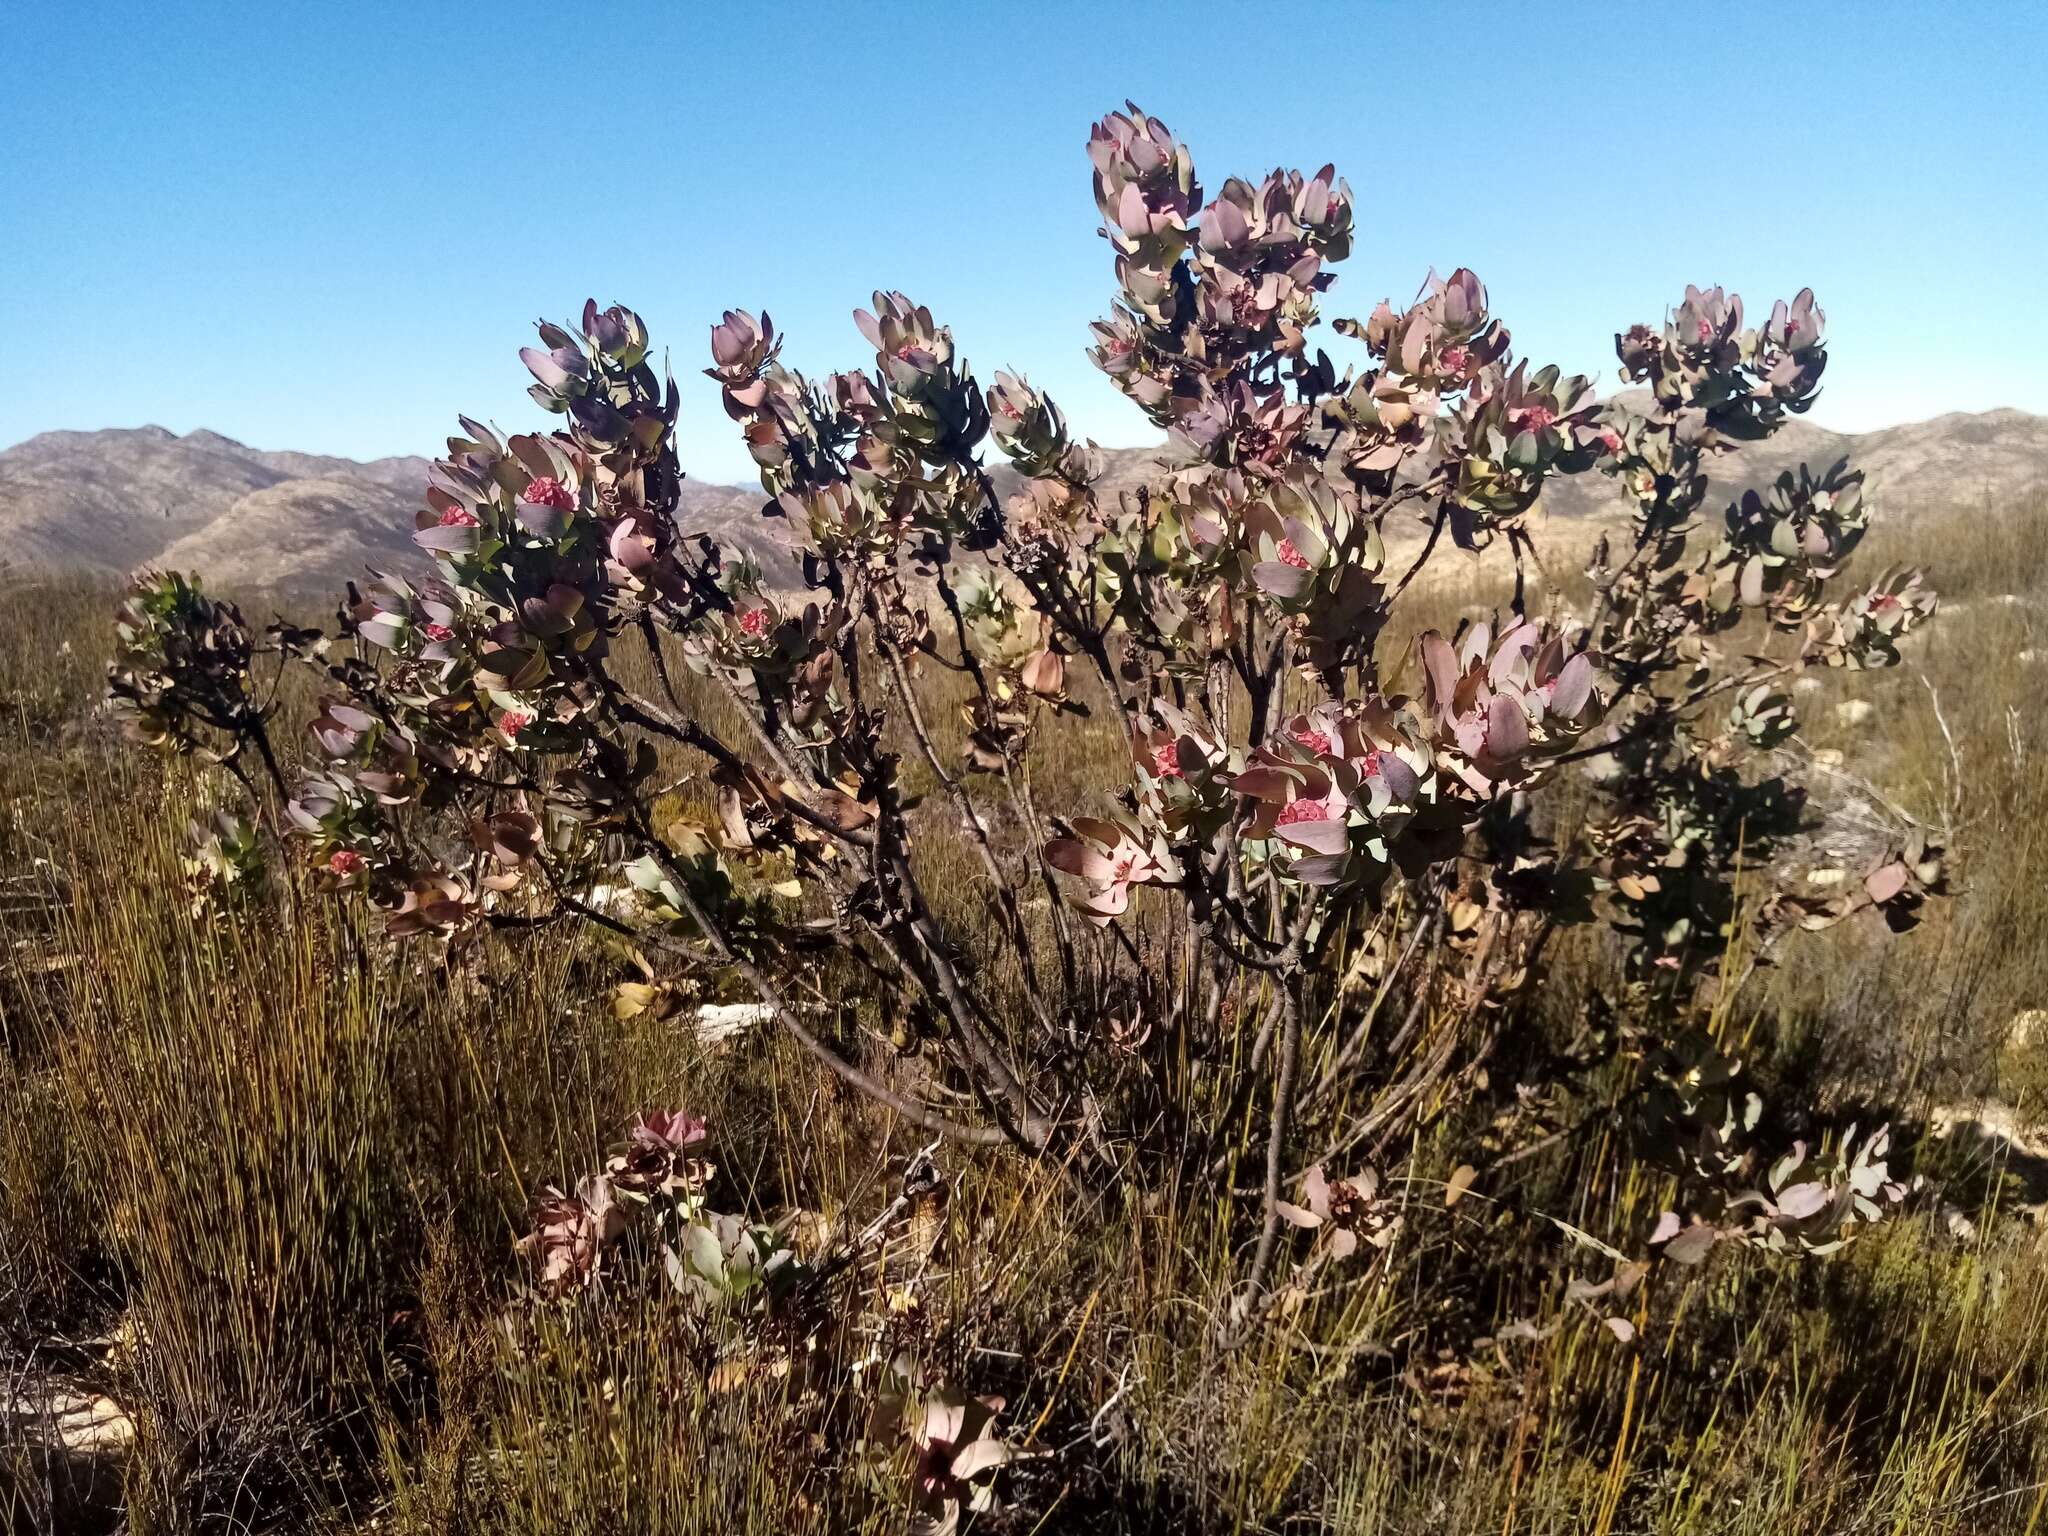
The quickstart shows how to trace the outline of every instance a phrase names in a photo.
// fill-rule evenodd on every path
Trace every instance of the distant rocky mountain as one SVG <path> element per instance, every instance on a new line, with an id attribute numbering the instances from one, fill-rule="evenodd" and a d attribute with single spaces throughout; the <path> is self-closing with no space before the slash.
<path id="1" fill-rule="evenodd" d="M 1716 485 L 1728 494 L 1768 483 L 1784 470 L 1804 461 L 1820 472 L 1842 457 L 1862 471 L 1878 504 L 1890 517 L 2005 500 L 2048 488 L 2048 418 L 2010 408 L 1978 413 L 1951 413 L 1929 420 L 1858 434 L 1833 432 L 1795 417 L 1768 440 L 1743 446 L 1729 459 L 1710 468 Z M 1551 516 L 1580 517 L 1613 509 L 1615 487 L 1595 474 L 1558 482 L 1547 494 Z"/>
<path id="2" fill-rule="evenodd" d="M 205 430 L 181 437 L 154 425 L 140 429 L 45 433 L 0 454 L 0 549 L 18 565 L 119 575 L 141 565 L 172 562 L 209 571 L 222 584 L 245 579 L 288 588 L 410 551 L 409 518 L 424 483 L 426 460 L 400 457 L 366 463 L 290 452 L 266 453 Z"/>
<path id="3" fill-rule="evenodd" d="M 413 456 L 365 462 L 289 451 L 263 451 L 205 429 L 180 437 L 156 425 L 135 429 L 45 433 L 0 453 L 0 559 L 19 566 L 120 576 L 146 564 L 200 571 L 214 589 L 324 593 L 372 568 L 419 569 L 428 559 L 413 542 L 414 511 L 422 505 L 429 461 Z M 691 483 L 684 488 L 685 528 L 748 543 L 777 575 L 793 580 L 795 566 L 773 534 L 760 535 L 759 490 Z"/>
<path id="4" fill-rule="evenodd" d="M 428 461 L 411 456 L 363 462 L 302 453 L 262 451 L 203 429 L 181 437 L 158 426 L 135 429 L 46 433 L 0 453 L 0 558 L 17 565 L 118 576 L 150 563 L 202 571 L 216 588 L 324 592 L 372 567 L 415 568 L 424 561 L 411 538 L 413 512 L 421 503 Z M 1716 472 L 1724 491 L 1764 483 L 1802 459 L 1820 468 L 1845 455 L 1865 470 L 1892 514 L 2012 498 L 2048 488 L 2048 417 L 1997 410 L 1946 416 L 1864 434 L 1839 434 L 1796 420 L 1768 442 L 1746 446 Z M 688 483 L 684 525 L 749 548 L 782 580 L 794 577 L 789 524 L 761 517 L 758 489 Z M 1612 487 L 1596 476 L 1559 483 L 1547 496 L 1550 517 L 1602 517 L 1618 507 Z M 1109 449 L 1104 491 L 1132 488 L 1154 472 L 1154 449 Z"/>
<path id="5" fill-rule="evenodd" d="M 1873 493 L 1892 515 L 2008 500 L 2036 491 L 2048 492 L 2048 418 L 2008 408 L 1979 413 L 1952 413 L 1929 420 L 1861 434 L 1838 433 L 1794 418 L 1768 440 L 1743 446 L 1711 467 L 1718 493 L 1732 497 L 1745 488 L 1765 486 L 1785 470 L 1805 461 L 1818 473 L 1843 457 L 1865 472 Z M 1549 517 L 1578 520 L 1618 514 L 1621 506 L 1615 485 L 1602 475 L 1590 474 L 1555 481 L 1544 493 Z M 1157 471 L 1154 449 L 1107 449 L 1105 475 L 1098 488 L 1110 494 L 1139 485 Z M 1005 492 L 1015 481 L 1006 469 L 994 474 Z"/>

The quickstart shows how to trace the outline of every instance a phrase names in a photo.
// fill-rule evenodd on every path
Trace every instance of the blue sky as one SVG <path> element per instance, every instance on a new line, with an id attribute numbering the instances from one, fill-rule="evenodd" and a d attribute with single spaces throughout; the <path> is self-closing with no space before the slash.
<path id="1" fill-rule="evenodd" d="M 515 428 L 538 424 L 515 354 L 537 317 L 567 318 L 588 295 L 637 307 L 687 380 L 686 463 L 700 479 L 746 479 L 748 466 L 702 377 L 707 327 L 727 305 L 772 311 L 797 366 L 822 371 L 866 361 L 848 314 L 875 286 L 902 288 L 947 321 L 981 374 L 1018 367 L 1063 403 L 1079 429 L 1113 445 L 1147 440 L 1146 424 L 1085 363 L 1080 349 L 1111 288 L 1082 151 L 1090 121 L 1131 96 L 1189 141 L 1205 182 L 1334 160 L 1358 195 L 1361 235 L 1325 313 L 1364 315 L 1380 297 L 1410 298 L 1431 266 L 1477 270 L 1522 353 L 1611 380 L 1613 331 L 1660 314 L 1689 281 L 1726 283 L 1757 304 L 1810 283 L 1828 312 L 1834 355 L 1816 420 L 1848 430 L 2003 404 L 2047 412 L 2048 134 L 2048 23 L 2032 0 L 1986 5 L 1173 4 L 572 4 L 20 3 L 5 13 L 9 63 L 0 83 L 0 325 L 11 359 L 0 400 L 0 447 L 52 427 L 208 426 L 259 446 L 366 455 L 436 451 L 459 409 Z"/>

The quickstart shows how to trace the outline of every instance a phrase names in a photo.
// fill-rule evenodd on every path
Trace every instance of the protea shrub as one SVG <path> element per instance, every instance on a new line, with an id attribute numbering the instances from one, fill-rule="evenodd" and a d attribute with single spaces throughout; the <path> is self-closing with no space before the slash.
<path id="1" fill-rule="evenodd" d="M 1796 469 L 1765 491 L 1716 495 L 1716 465 L 1813 405 L 1827 360 L 1823 313 L 1807 291 L 1755 313 L 1722 289 L 1689 287 L 1665 319 L 1617 334 L 1620 394 L 1518 354 L 1479 277 L 1462 268 L 1350 319 L 1330 306 L 1357 228 L 1393 219 L 1326 167 L 1201 187 L 1188 147 L 1136 107 L 1104 117 L 1087 143 L 1116 288 L 1089 355 L 1165 440 L 1156 473 L 1137 491 L 1102 493 L 1103 457 L 1020 372 L 978 377 L 945 324 L 900 293 L 854 316 L 870 354 L 821 379 L 794 372 L 768 314 L 729 309 L 710 329 L 708 368 L 803 572 L 794 589 L 688 524 L 675 439 L 682 398 L 634 312 L 591 304 L 520 353 L 554 429 L 509 435 L 466 417 L 424 486 L 415 539 L 432 571 L 350 588 L 334 636 L 279 626 L 259 636 L 184 576 L 143 576 L 123 612 L 112 688 L 149 742 L 267 764 L 289 801 L 274 825 L 308 888 L 380 912 L 387 935 L 452 968 L 493 928 L 539 944 L 578 922 L 629 940 L 656 975 L 749 994 L 848 1090 L 927 1139 L 1008 1148 L 1105 1187 L 1152 1166 L 1233 1185 L 1229 1139 L 1250 1114 L 1259 1139 L 1227 1334 L 1241 1337 L 1315 1265 L 1380 1263 L 1403 1239 L 1386 1199 L 1417 1130 L 1475 1094 L 1561 929 L 1600 925 L 1623 954 L 1605 1001 L 1636 1076 L 1629 1147 L 1676 1178 L 1674 1207 L 1627 1263 L 1698 1262 L 1723 1243 L 1824 1254 L 1897 1200 L 1881 1133 L 1819 1153 L 1787 1143 L 1701 1020 L 1785 935 L 1876 910 L 1902 929 L 1943 886 L 1941 850 L 1923 837 L 1886 854 L 1848 894 L 1819 901 L 1773 858 L 1802 823 L 1803 797 L 1774 754 L 1797 724 L 1789 680 L 1808 667 L 1885 668 L 1935 604 L 1915 572 L 1850 579 L 1874 509 L 1848 465 Z M 696 1121 L 648 1117 L 603 1171 L 542 1199 L 524 1248 L 536 1294 L 555 1302 L 603 1286 L 632 1219 L 655 1222 L 673 1283 L 701 1296 L 772 1296 L 801 1273 L 759 1221 L 708 1213 Z M 1592 553 L 1589 603 L 1529 599 L 1538 550 L 1526 515 L 1557 479 L 1609 481 L 1629 520 Z M 1505 608 L 1450 635 L 1412 622 L 1426 568 L 1491 549 L 1517 576 Z M 295 771 L 275 761 L 256 675 L 269 659 L 313 668 L 325 698 Z M 1102 733 L 1128 774 L 1093 804 L 1045 804 L 1032 767 L 1078 732 Z M 1374 1031 L 1333 957 L 1382 956 L 1368 1003 L 1410 1023 Z M 932 898 L 939 859 L 977 869 L 989 900 L 964 912 Z M 965 692 L 963 746 L 937 725 L 941 684 Z M 926 1492 L 958 1504 L 959 1450 Z M 803 1000 L 850 998 L 837 1020 Z"/>

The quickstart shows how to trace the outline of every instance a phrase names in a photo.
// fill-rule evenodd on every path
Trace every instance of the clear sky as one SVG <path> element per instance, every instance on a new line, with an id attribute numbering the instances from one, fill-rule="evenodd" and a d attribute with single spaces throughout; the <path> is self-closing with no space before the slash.
<path id="1" fill-rule="evenodd" d="M 1063 403 L 1079 429 L 1110 445 L 1147 441 L 1147 425 L 1083 361 L 1084 332 L 1111 289 L 1082 150 L 1090 121 L 1130 96 L 1190 142 L 1204 182 L 1335 160 L 1357 194 L 1361 235 L 1325 312 L 1364 315 L 1380 297 L 1410 298 L 1431 266 L 1477 270 L 1522 353 L 1611 380 L 1613 331 L 1660 314 L 1689 281 L 1726 283 L 1757 304 L 1810 283 L 1828 313 L 1834 354 L 1816 421 L 1854 431 L 1957 409 L 2048 408 L 2048 85 L 2048 23 L 2037 0 L 1987 4 L 1226 4 L 664 3 L 438 4 L 0 0 L 0 332 L 10 358 L 0 396 L 0 447 L 52 427 L 207 426 L 257 445 L 362 456 L 437 450 L 459 409 L 514 429 L 540 424 L 515 355 L 536 317 L 568 318 L 588 295 L 638 308 L 687 381 L 686 462 L 700 479 L 747 479 L 747 463 L 703 378 L 707 327 L 726 305 L 772 311 L 797 366 L 822 371 L 867 361 L 847 315 L 875 286 L 902 288 L 949 323 L 980 373 L 1018 367 Z"/>

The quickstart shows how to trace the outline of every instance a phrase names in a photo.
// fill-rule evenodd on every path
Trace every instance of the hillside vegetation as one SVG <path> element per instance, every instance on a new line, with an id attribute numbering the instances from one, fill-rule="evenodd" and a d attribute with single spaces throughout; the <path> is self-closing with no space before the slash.
<path id="1" fill-rule="evenodd" d="M 1763 307 L 1705 288 L 1614 336 L 1620 395 L 1523 357 L 1465 268 L 1319 331 L 1362 204 L 1333 167 L 1200 187 L 1189 147 L 1135 105 L 1094 125 L 1087 150 L 1116 287 L 1090 356 L 1166 441 L 1155 460 L 1105 456 L 1020 374 L 975 377 L 945 324 L 899 292 L 855 313 L 859 365 L 807 378 L 764 313 L 724 312 L 705 368 L 761 482 L 714 505 L 680 473 L 678 392 L 636 312 L 592 302 L 519 353 L 550 430 L 507 434 L 466 417 L 424 479 L 145 433 L 120 440 L 162 485 L 196 452 L 209 489 L 158 520 L 83 469 L 79 517 L 227 573 L 96 574 L 76 520 L 41 524 L 0 605 L 0 1500 L 18 1531 L 531 1533 L 696 1532 L 2037 1532 L 2048 1505 L 2048 952 L 2040 679 L 2048 500 L 1973 482 L 2031 479 L 2022 417 L 1899 429 L 1884 495 L 1805 423 L 1832 345 L 1811 290 Z M 350 509 L 372 493 L 404 500 L 391 528 L 352 543 Z M 290 591 L 316 564 L 379 561 L 326 599 Z M 251 530 L 308 562 L 285 570 L 249 555 Z M 26 455 L 56 485 L 64 442 Z"/>
<path id="2" fill-rule="evenodd" d="M 207 430 L 177 437 L 157 427 L 45 434 L 0 452 L 0 534 L 16 565 L 56 574 L 95 573 L 116 580 L 145 565 L 206 571 L 223 590 L 311 593 L 333 590 L 373 569 L 412 570 L 421 564 L 408 521 L 425 485 L 427 460 L 408 456 L 365 462 L 299 453 L 254 450 Z M 1722 474 L 1731 490 L 1765 486 L 1799 461 L 1821 466 L 1846 457 L 1865 470 L 1879 497 L 1900 510 L 1949 504 L 2012 505 L 2048 481 L 2048 418 L 2002 410 L 1957 414 L 1862 434 L 1835 433 L 1797 421 L 1768 441 L 1740 446 Z M 787 528 L 762 520 L 759 490 L 689 481 L 683 492 L 691 526 L 761 559 L 781 585 L 799 585 Z M 1545 493 L 1545 515 L 1575 525 L 1564 537 L 1575 552 L 1597 526 L 1613 526 L 1620 509 L 1604 488 L 1566 481 Z M 1111 498 L 1158 475 L 1157 449 L 1107 449 L 1098 493 Z M 1007 495 L 1019 482 L 1003 465 L 993 472 L 999 491 Z"/>
<path id="3" fill-rule="evenodd" d="M 717 1117 L 722 1169 L 760 1200 L 803 1210 L 802 1241 L 883 1214 L 917 1136 L 863 1111 L 808 1056 L 763 1032 L 698 1044 L 691 998 L 621 1018 L 614 989 L 637 973 L 601 942 L 546 951 L 498 937 L 459 979 L 400 965 L 343 985 L 362 939 L 356 913 L 302 897 L 260 927 L 192 923 L 184 825 L 232 795 L 217 773 L 164 770 L 123 750 L 95 703 L 109 589 L 68 582 L 13 588 L 0 608 L 1 793 L 15 809 L 0 836 L 0 1313 L 16 1392 L 113 1400 L 142 1427 L 134 1449 L 52 1462 L 21 1420 L 4 1488 L 19 1529 L 217 1529 L 227 1515 L 261 1528 L 519 1531 L 901 1529 L 893 1487 L 806 1451 L 803 1425 L 828 1409 L 782 1375 L 722 1382 L 714 1364 L 729 1344 L 651 1312 L 615 1333 L 565 1322 L 538 1356 L 513 1347 L 499 1323 L 519 1281 L 512 1244 L 531 1196 L 592 1166 L 640 1108 L 685 1102 Z M 1414 1243 L 1365 1295 L 1323 1294 L 1256 1352 L 1225 1353 L 1203 1339 L 1229 1260 L 1227 1211 L 1138 1189 L 1107 1205 L 1001 1155 L 946 1153 L 938 1214 L 873 1272 L 877 1305 L 913 1275 L 933 1276 L 917 1319 L 978 1388 L 1012 1394 L 1004 1417 L 1064 1451 L 1022 1488 L 1021 1530 L 1312 1529 L 1359 1531 L 1981 1532 L 2038 1530 L 2048 1469 L 2048 1263 L 2037 1215 L 2048 1198 L 2048 1137 L 2008 1131 L 2048 1119 L 2048 1043 L 2013 1022 L 2048 999 L 2048 908 L 2032 870 L 2048 815 L 2047 735 L 2033 706 L 2048 569 L 2009 557 L 2043 506 L 1917 517 L 1887 551 L 1938 560 L 1949 611 L 1908 660 L 1924 677 L 1858 728 L 1834 719 L 1847 687 L 1811 699 L 1805 748 L 1843 758 L 1814 862 L 1895 803 L 1938 820 L 1960 770 L 1957 895 L 1901 947 L 1840 929 L 1749 984 L 1728 1015 L 1764 1079 L 1790 1095 L 1824 1079 L 1847 1111 L 1891 1117 L 1900 1165 L 1925 1180 L 1902 1217 L 1822 1268 L 1739 1255 L 1654 1294 L 1631 1350 L 1563 1302 L 1556 1277 L 1584 1252 L 1557 1226 L 1618 1237 L 1640 1222 L 1646 1190 L 1615 1179 L 1605 1138 L 1503 1147 L 1463 1201 L 1443 1210 L 1442 1124 L 1411 1149 Z M 1078 801 L 1114 766 L 1049 740 L 1037 750 L 1046 797 Z M 1561 1031 L 1599 956 L 1577 953 L 1546 984 Z M 1465 1268 L 1471 1242 L 1512 1234 L 1523 1260 L 1505 1273 Z"/>

